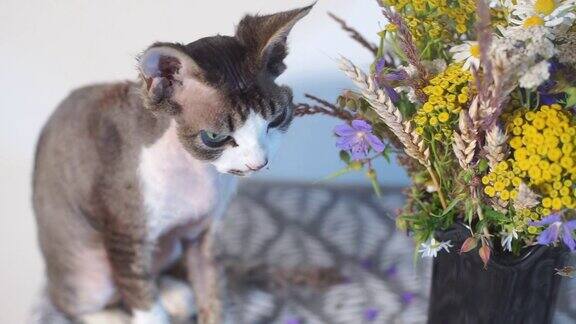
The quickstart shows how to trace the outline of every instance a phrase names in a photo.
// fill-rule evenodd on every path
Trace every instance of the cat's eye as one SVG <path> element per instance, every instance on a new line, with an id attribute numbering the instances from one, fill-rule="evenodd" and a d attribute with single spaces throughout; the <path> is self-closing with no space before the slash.
<path id="1" fill-rule="evenodd" d="M 268 129 L 275 128 L 281 125 L 284 121 L 286 119 L 287 109 L 284 109 L 281 114 L 280 114 L 273 120 L 269 123 L 268 128 Z"/>
<path id="2" fill-rule="evenodd" d="M 202 141 L 205 145 L 209 147 L 216 148 L 221 146 L 225 144 L 232 139 L 229 135 L 215 133 L 204 130 L 200 132 L 200 137 Z"/>

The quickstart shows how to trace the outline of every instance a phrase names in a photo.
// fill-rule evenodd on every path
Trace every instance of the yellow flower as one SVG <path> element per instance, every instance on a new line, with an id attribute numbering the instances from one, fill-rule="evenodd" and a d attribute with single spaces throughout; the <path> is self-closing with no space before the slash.
<path id="1" fill-rule="evenodd" d="M 564 208 L 576 208 L 576 191 L 573 186 L 576 179 L 576 151 L 574 147 L 576 143 L 576 121 L 558 104 L 548 105 L 542 105 L 538 109 L 530 110 L 526 108 L 515 109 L 502 115 L 505 122 L 505 129 L 510 135 L 508 143 L 511 150 L 509 159 L 505 161 L 511 171 L 501 170 L 499 164 L 487 175 L 489 182 L 484 185 L 493 187 L 496 194 L 502 201 L 506 201 L 507 192 L 510 201 L 515 201 L 518 196 L 518 189 L 521 183 L 525 183 L 534 191 L 542 197 L 541 203 L 538 207 L 525 211 L 514 211 L 513 221 L 518 230 L 528 230 L 528 221 L 541 219 L 552 211 Z"/>
<path id="2" fill-rule="evenodd" d="M 562 151 L 560 149 L 556 148 L 553 148 L 549 150 L 547 156 L 549 160 L 554 161 L 558 161 L 562 155 Z"/>
<path id="3" fill-rule="evenodd" d="M 556 7 L 555 1 L 553 0 L 536 0 L 534 4 L 534 8 L 536 11 L 538 13 L 546 16 L 551 14 L 554 10 Z"/>
<path id="4" fill-rule="evenodd" d="M 544 25 L 544 21 L 541 17 L 537 16 L 532 16 L 527 18 L 526 18 L 523 23 L 523 27 L 527 28 L 539 26 L 543 26 Z"/>
<path id="5" fill-rule="evenodd" d="M 444 112 L 443 112 L 438 115 L 438 121 L 442 122 L 443 123 L 447 121 L 448 121 L 449 117 L 450 117 L 448 113 Z"/>
<path id="6" fill-rule="evenodd" d="M 393 23 L 390 23 L 386 25 L 386 31 L 391 32 L 396 32 L 398 28 L 398 26 L 397 25 Z"/>
<path id="7" fill-rule="evenodd" d="M 494 197 L 496 193 L 495 189 L 494 188 L 490 186 L 486 186 L 484 189 L 485 194 L 489 196 L 490 197 Z"/>
<path id="8" fill-rule="evenodd" d="M 560 210 L 562 207 L 562 202 L 560 198 L 556 197 L 557 198 L 553 198 L 552 203 L 552 209 L 556 210 Z"/>
<path id="9" fill-rule="evenodd" d="M 570 169 L 573 166 L 574 162 L 573 157 L 567 156 L 565 156 L 561 158 L 560 163 L 561 166 L 566 169 Z"/>
<path id="10" fill-rule="evenodd" d="M 528 173 L 532 181 L 537 181 L 541 179 L 541 170 L 536 166 L 532 166 L 528 171 Z"/>

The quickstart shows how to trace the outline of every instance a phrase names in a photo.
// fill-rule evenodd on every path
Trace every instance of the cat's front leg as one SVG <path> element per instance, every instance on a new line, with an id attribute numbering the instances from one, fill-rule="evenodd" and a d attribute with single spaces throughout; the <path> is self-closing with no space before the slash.
<path id="1" fill-rule="evenodd" d="M 199 239 L 186 245 L 185 263 L 188 271 L 188 279 L 193 288 L 197 305 L 199 324 L 218 324 L 222 323 L 222 305 L 221 292 L 220 288 L 223 284 L 224 277 L 222 268 L 216 261 L 214 257 L 213 244 L 214 234 L 210 227 Z"/>
<path id="2" fill-rule="evenodd" d="M 132 323 L 137 324 L 166 324 L 170 323 L 169 317 L 165 311 L 158 298 L 158 291 L 154 277 L 152 273 L 152 261 L 154 249 L 154 243 L 142 238 L 137 238 L 121 235 L 108 233 L 106 243 L 106 247 L 113 270 L 115 282 L 124 302 L 133 313 Z"/>

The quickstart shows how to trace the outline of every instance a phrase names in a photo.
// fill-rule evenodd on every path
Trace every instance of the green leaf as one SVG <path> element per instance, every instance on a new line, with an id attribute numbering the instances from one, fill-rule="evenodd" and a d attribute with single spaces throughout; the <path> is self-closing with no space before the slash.
<path id="1" fill-rule="evenodd" d="M 565 88 L 566 95 L 567 93 L 566 107 L 569 107 L 576 106 L 576 87 L 570 87 L 566 89 Z"/>
<path id="2" fill-rule="evenodd" d="M 462 199 L 463 198 L 456 198 L 451 202 L 443 212 L 441 216 L 444 216 L 448 214 Z"/>
<path id="3" fill-rule="evenodd" d="M 482 173 L 483 173 L 488 169 L 489 165 L 487 160 L 486 159 L 482 159 L 479 161 L 478 168 L 479 172 Z"/>
<path id="4" fill-rule="evenodd" d="M 473 177 L 472 171 L 468 170 L 464 171 L 462 173 L 463 180 L 467 183 L 469 183 L 472 179 L 472 175 Z"/>
<path id="5" fill-rule="evenodd" d="M 389 146 L 386 146 L 382 153 L 381 153 L 384 159 L 389 163 L 391 162 L 390 158 L 390 154 L 392 154 L 393 150 L 393 148 L 388 145 Z"/>

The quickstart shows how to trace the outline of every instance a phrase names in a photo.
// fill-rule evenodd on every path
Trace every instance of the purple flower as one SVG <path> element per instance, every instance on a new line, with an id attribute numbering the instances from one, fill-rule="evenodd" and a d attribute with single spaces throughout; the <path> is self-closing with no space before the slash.
<path id="1" fill-rule="evenodd" d="M 285 322 L 285 324 L 302 324 L 302 322 L 299 318 L 294 317 L 287 319 Z"/>
<path id="2" fill-rule="evenodd" d="M 414 293 L 410 292 L 404 292 L 402 295 L 402 302 L 405 304 L 410 304 L 413 300 L 415 297 Z"/>
<path id="3" fill-rule="evenodd" d="M 370 148 L 379 153 L 384 150 L 384 145 L 379 138 L 372 134 L 372 126 L 363 120 L 353 120 L 351 125 L 345 124 L 339 125 L 334 128 L 335 134 L 339 137 L 337 141 L 336 146 L 342 150 L 349 151 L 351 154 L 353 160 L 360 160 L 366 158 Z"/>
<path id="4" fill-rule="evenodd" d="M 370 270 L 374 268 L 374 261 L 370 259 L 366 259 L 362 261 L 361 262 L 362 269 L 363 268 L 367 270 Z"/>
<path id="5" fill-rule="evenodd" d="M 366 321 L 375 321 L 378 316 L 379 311 L 375 308 L 369 308 L 364 311 L 364 317 Z"/>
<path id="6" fill-rule="evenodd" d="M 376 62 L 376 66 L 375 66 L 377 74 L 379 74 L 387 67 L 388 63 L 386 59 L 386 58 L 383 57 Z"/>
<path id="7" fill-rule="evenodd" d="M 555 88 L 558 83 L 554 77 L 557 73 L 563 71 L 563 66 L 554 59 L 549 61 L 549 72 L 551 76 L 546 82 L 539 86 L 537 90 L 540 96 L 539 100 L 541 104 L 549 105 L 555 103 L 565 100 L 565 94 L 561 92 L 555 92 Z"/>
<path id="8" fill-rule="evenodd" d="M 406 80 L 408 76 L 407 72 L 403 70 L 393 70 L 383 74 L 383 69 L 379 70 L 378 64 L 376 68 L 377 69 L 376 80 L 380 87 L 384 89 L 390 98 L 393 103 L 395 103 L 400 100 L 400 96 L 396 90 L 395 90 L 393 85 Z"/>
<path id="9" fill-rule="evenodd" d="M 394 264 L 385 270 L 385 275 L 390 278 L 391 278 L 395 277 L 398 273 L 398 265 L 396 264 Z"/>
<path id="10" fill-rule="evenodd" d="M 562 217 L 562 212 L 551 214 L 540 221 L 534 222 L 530 222 L 530 225 L 535 226 L 542 226 L 549 225 L 546 229 L 539 234 L 537 241 L 539 245 L 548 245 L 556 243 L 561 238 L 563 242 L 571 251 L 576 251 L 576 241 L 574 238 L 573 233 L 576 228 L 576 220 L 565 221 Z"/>

